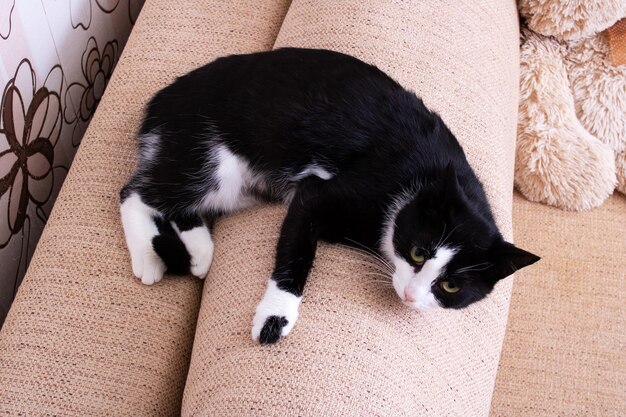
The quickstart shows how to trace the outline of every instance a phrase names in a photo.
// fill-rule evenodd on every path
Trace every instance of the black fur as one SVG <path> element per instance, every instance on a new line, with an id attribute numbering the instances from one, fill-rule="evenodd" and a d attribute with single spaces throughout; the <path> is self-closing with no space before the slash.
<path id="1" fill-rule="evenodd" d="M 280 235 L 273 278 L 281 289 L 301 295 L 314 258 L 318 239 L 351 244 L 355 241 L 379 253 L 386 220 L 398 199 L 405 195 L 405 202 L 395 219 L 394 252 L 411 263 L 410 250 L 415 245 L 428 258 L 443 239 L 458 250 L 443 276 L 433 285 L 433 291 L 443 306 L 457 308 L 463 307 L 482 298 L 491 291 L 496 282 L 539 258 L 504 241 L 496 226 L 482 186 L 469 165 L 457 140 L 438 115 L 428 110 L 420 99 L 375 67 L 352 57 L 331 51 L 286 48 L 275 51 L 221 58 L 182 77 L 156 94 L 148 106 L 139 139 L 140 154 L 155 152 L 152 163 L 141 163 L 126 189 L 138 192 L 145 203 L 159 211 L 167 219 L 198 215 L 214 217 L 227 210 L 200 209 L 200 199 L 219 186 L 213 176 L 216 166 L 208 156 L 217 145 L 223 145 L 246 162 L 261 180 L 245 190 L 249 195 L 267 200 L 283 200 L 293 195 Z M 297 175 L 313 164 L 332 175 L 332 179 Z M 439 287 L 443 279 L 462 289 L 457 294 L 448 294 Z M 264 334 L 264 340 L 275 341 L 278 316 Z M 156 152 L 152 141 L 145 138 L 155 134 L 160 138 Z M 462 273 L 457 270 L 477 264 L 481 267 Z M 162 256 L 171 270 L 172 264 L 168 256 Z"/>
<path id="2" fill-rule="evenodd" d="M 189 273 L 190 267 L 190 256 L 183 243 L 176 234 L 170 223 L 160 218 L 154 218 L 159 231 L 159 235 L 155 236 L 152 241 L 153 246 L 156 252 L 163 260 L 167 266 L 169 273 L 173 275 L 184 275 Z"/>

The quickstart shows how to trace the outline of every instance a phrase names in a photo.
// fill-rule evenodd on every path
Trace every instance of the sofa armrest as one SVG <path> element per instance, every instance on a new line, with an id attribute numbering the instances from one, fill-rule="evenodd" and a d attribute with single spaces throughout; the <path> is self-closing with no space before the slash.
<path id="1" fill-rule="evenodd" d="M 129 176 L 135 162 L 135 134 L 145 104 L 152 94 L 178 76 L 221 55 L 270 49 L 288 6 L 285 0 L 229 2 L 204 0 L 185 1 L 149 0 L 145 5 L 105 94 L 86 134 L 40 241 L 29 270 L 0 334 L 0 415 L 126 416 L 175 416 L 180 414 L 180 407 L 200 300 L 201 282 L 193 278 L 167 279 L 152 287 L 144 286 L 134 278 L 119 219 L 119 191 Z"/>

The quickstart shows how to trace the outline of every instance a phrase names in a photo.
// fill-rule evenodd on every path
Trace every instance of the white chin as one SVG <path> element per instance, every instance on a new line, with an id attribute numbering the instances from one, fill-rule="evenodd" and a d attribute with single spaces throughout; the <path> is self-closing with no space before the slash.
<path id="1" fill-rule="evenodd" d="M 423 312 L 431 312 L 441 308 L 437 303 L 430 303 L 424 304 L 426 303 L 411 302 L 403 301 L 403 304 L 412 309 L 415 310 Z"/>

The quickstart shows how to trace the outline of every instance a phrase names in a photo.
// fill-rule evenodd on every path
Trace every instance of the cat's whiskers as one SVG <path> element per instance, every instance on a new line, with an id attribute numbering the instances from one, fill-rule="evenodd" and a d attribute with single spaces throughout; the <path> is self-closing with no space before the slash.
<path id="1" fill-rule="evenodd" d="M 393 285 L 389 284 L 385 282 L 378 281 L 372 280 L 371 282 L 379 285 L 383 287 L 389 288 L 393 288 Z"/>
<path id="2" fill-rule="evenodd" d="M 491 265 L 491 263 L 487 262 L 483 262 L 477 264 L 462 268 L 458 269 L 457 272 L 460 273 L 471 272 L 480 271 L 488 269 Z"/>
<path id="3" fill-rule="evenodd" d="M 365 245 L 359 242 L 352 239 L 346 237 L 345 239 L 359 246 L 364 249 L 351 247 L 347 245 L 340 245 L 352 250 L 370 255 L 379 261 L 383 265 L 392 272 L 394 271 L 394 267 L 390 264 L 388 260 L 383 257 L 378 253 Z"/>
<path id="4" fill-rule="evenodd" d="M 379 277 L 384 278 L 386 282 L 392 282 L 392 278 L 390 276 L 383 274 L 372 272 L 365 272 L 367 273 L 362 273 L 359 275 L 370 276 Z"/>
<path id="5" fill-rule="evenodd" d="M 372 259 L 368 257 L 363 259 L 363 258 L 359 260 L 354 260 L 355 263 L 360 263 L 368 266 L 376 270 L 386 274 L 390 276 L 392 275 L 394 271 L 392 270 L 387 266 L 371 260 Z"/>
<path id="6" fill-rule="evenodd" d="M 345 261 L 374 269 L 380 273 L 384 273 L 385 276 L 391 276 L 391 272 L 382 268 L 381 265 L 375 263 L 367 260 L 361 260 L 351 259 L 343 257 L 338 256 L 334 256 L 330 255 L 329 258 L 341 261 Z"/>
<path id="7" fill-rule="evenodd" d="M 355 247 L 350 245 L 339 243 L 338 246 L 340 246 L 349 250 L 354 251 L 365 254 L 370 255 L 386 263 L 386 260 L 379 255 L 374 251 L 366 246 L 361 244 L 358 242 L 348 238 L 344 238 L 347 240 L 359 246 L 360 247 Z"/>
<path id="8" fill-rule="evenodd" d="M 373 260 L 378 266 L 387 270 L 393 272 L 394 268 L 385 260 L 374 254 L 365 251 L 358 248 L 354 248 L 349 246 L 340 244 L 340 246 L 346 249 L 353 254 L 362 256 L 369 260 Z"/>
<path id="9" fill-rule="evenodd" d="M 380 279 L 375 277 L 367 276 L 367 274 L 358 274 L 361 275 L 365 275 L 367 278 L 367 282 L 369 282 L 388 288 L 393 288 L 393 284 L 391 280 L 389 279 Z M 341 275 L 350 276 L 354 275 L 354 274 L 344 271 L 335 271 L 335 273 L 337 273 Z"/>
<path id="10" fill-rule="evenodd" d="M 393 288 L 393 285 L 392 281 L 373 278 L 370 277 L 367 281 L 384 287 L 390 288 Z"/>
<path id="11" fill-rule="evenodd" d="M 438 245 L 435 249 L 435 251 L 446 244 L 448 240 L 454 231 L 462 225 L 463 224 L 459 224 L 451 230 L 441 244 Z"/>
<path id="12" fill-rule="evenodd" d="M 444 228 L 442 233 L 435 247 L 436 248 L 438 249 L 440 247 L 439 245 L 441 244 L 443 237 L 445 234 L 447 226 L 447 223 L 444 222 Z"/>

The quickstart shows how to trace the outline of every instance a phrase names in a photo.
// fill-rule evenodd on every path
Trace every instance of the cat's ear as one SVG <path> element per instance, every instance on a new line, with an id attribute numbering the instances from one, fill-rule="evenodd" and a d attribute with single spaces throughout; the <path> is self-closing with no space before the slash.
<path id="1" fill-rule="evenodd" d="M 490 269 L 493 281 L 496 281 L 505 278 L 520 269 L 530 265 L 541 259 L 539 256 L 519 248 L 510 243 L 500 239 L 494 244 L 490 250 L 490 258 L 492 265 Z"/>

